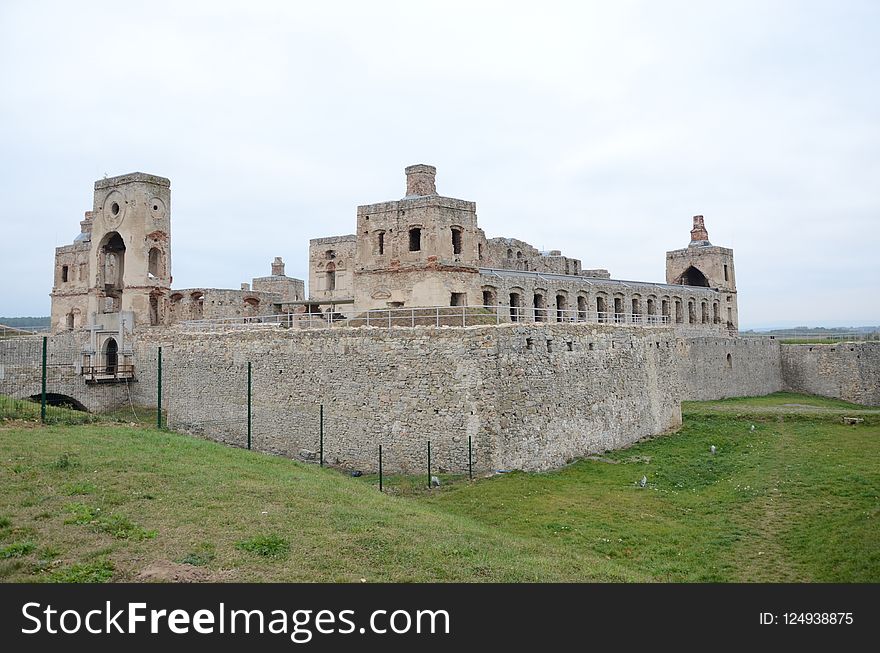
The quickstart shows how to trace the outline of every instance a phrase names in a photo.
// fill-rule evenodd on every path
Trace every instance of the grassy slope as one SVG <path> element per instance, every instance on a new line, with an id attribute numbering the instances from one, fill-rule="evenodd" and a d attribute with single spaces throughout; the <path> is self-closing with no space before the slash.
<path id="1" fill-rule="evenodd" d="M 488 579 L 505 581 L 572 578 L 637 580 L 646 577 L 608 562 L 563 549 L 547 550 L 540 539 L 527 536 L 510 537 L 468 517 L 447 514 L 441 509 L 406 498 L 389 497 L 348 476 L 281 458 L 239 450 L 185 436 L 143 429 L 107 426 L 17 427 L 1 430 L 0 512 L 8 521 L 0 546 L 32 542 L 32 553 L 0 561 L 0 577 L 11 580 L 63 579 L 72 566 L 112 564 L 114 580 L 129 580 L 153 562 L 206 556 L 212 580 L 330 581 L 407 581 Z M 238 548 L 235 544 L 259 535 L 277 536 L 289 541 L 290 553 L 280 558 L 263 557 Z M 74 503 L 134 525 L 117 533 L 95 532 L 103 523 L 75 524 Z"/>
<path id="2" fill-rule="evenodd" d="M 781 394 L 765 398 L 685 405 L 685 425 L 680 433 L 652 440 L 606 456 L 617 463 L 587 460 L 549 474 L 514 473 L 470 483 L 459 480 L 432 492 L 418 489 L 423 479 L 391 479 L 396 496 L 378 494 L 371 478 L 353 479 L 331 471 L 178 435 L 137 428 L 92 425 L 39 428 L 18 423 L 0 429 L 0 518 L 0 558 L 0 578 L 18 581 L 88 579 L 130 580 L 153 562 L 190 560 L 202 564 L 209 580 L 424 580 L 880 581 L 880 527 L 880 411 L 859 411 L 865 423 L 846 427 L 839 418 L 856 408 L 833 400 Z M 266 558 L 237 544 L 263 534 L 289 543 L 289 552 Z M 647 489 L 635 483 L 644 473 L 648 478 Z"/>

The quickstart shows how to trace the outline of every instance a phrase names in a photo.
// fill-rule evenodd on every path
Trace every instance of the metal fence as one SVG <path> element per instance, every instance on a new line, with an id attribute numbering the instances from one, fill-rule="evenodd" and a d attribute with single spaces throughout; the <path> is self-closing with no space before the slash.
<path id="1" fill-rule="evenodd" d="M 134 366 L 114 363 L 97 367 L 83 365 L 82 350 L 71 341 L 35 335 L 0 339 L 0 419 L 18 419 L 39 420 L 45 424 L 66 423 L 82 423 L 98 420 L 99 416 L 120 421 L 143 421 L 146 414 L 155 413 L 155 399 L 152 392 L 137 387 Z"/>
<path id="2" fill-rule="evenodd" d="M 765 338 L 789 341 L 819 342 L 826 341 L 830 343 L 843 342 L 880 341 L 880 330 L 873 332 L 864 331 L 828 332 L 814 332 L 794 329 L 796 330 L 777 330 L 770 333 L 766 332 L 744 331 L 739 332 L 739 337 L 750 338 Z"/>
<path id="3" fill-rule="evenodd" d="M 387 328 L 403 326 L 457 326 L 461 327 L 521 322 L 551 322 L 560 323 L 666 325 L 670 323 L 670 315 L 647 313 L 610 312 L 548 307 L 488 306 L 450 306 L 374 309 L 352 316 L 347 316 L 340 312 L 341 307 L 332 308 L 324 312 L 298 313 L 288 313 L 275 315 L 209 319 L 182 322 L 182 326 L 188 330 L 204 330 L 266 327 L 271 328 L 322 329 L 338 327 L 364 327 Z"/>

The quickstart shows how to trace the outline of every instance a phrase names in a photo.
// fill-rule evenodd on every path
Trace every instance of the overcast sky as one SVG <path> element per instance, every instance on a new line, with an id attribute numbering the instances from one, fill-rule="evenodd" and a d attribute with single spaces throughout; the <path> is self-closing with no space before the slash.
<path id="1" fill-rule="evenodd" d="M 97 179 L 138 170 L 171 178 L 174 287 L 234 287 L 268 273 L 273 256 L 284 257 L 288 275 L 306 278 L 308 239 L 353 232 L 357 205 L 403 197 L 405 165 L 435 164 L 439 193 L 476 202 L 480 224 L 489 236 L 510 236 L 582 259 L 584 267 L 607 267 L 615 278 L 664 281 L 664 251 L 688 245 L 692 214 L 704 214 L 712 243 L 734 248 L 742 326 L 880 324 L 880 3 L 876 2 L 479 2 L 108 2 L 0 2 L 0 193 L 3 205 L 0 315 L 48 315 L 54 247 L 73 242 Z"/>

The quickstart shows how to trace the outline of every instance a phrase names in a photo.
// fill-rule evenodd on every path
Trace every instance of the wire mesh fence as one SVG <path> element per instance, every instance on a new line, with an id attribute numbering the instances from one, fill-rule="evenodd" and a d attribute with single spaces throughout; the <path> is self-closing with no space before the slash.
<path id="1" fill-rule="evenodd" d="M 155 414 L 155 402 L 138 398 L 136 379 L 132 365 L 115 361 L 99 366 L 88 364 L 84 359 L 81 346 L 71 339 L 40 336 L 26 336 L 0 340 L 0 418 L 34 420 L 49 424 L 94 422 L 101 419 L 142 422 Z"/>

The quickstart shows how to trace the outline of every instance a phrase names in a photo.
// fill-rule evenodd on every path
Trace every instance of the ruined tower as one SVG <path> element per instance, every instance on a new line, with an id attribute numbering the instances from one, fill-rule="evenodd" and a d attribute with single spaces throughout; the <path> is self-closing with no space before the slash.
<path id="1" fill-rule="evenodd" d="M 361 206 L 357 210 L 356 257 L 353 279 L 354 295 L 358 300 L 357 309 L 396 307 L 479 304 L 479 261 L 484 235 L 477 225 L 475 203 L 439 195 L 435 186 L 436 167 L 419 164 L 407 167 L 405 196 L 399 200 Z"/>
<path id="2" fill-rule="evenodd" d="M 711 245 L 703 215 L 695 215 L 693 219 L 690 244 L 685 248 L 666 252 L 666 279 L 668 284 L 706 287 L 716 289 L 721 293 L 720 303 L 712 308 L 712 321 L 716 323 L 726 323 L 729 329 L 733 331 L 738 329 L 738 319 L 734 262 L 732 249 Z"/>
<path id="3" fill-rule="evenodd" d="M 126 336 L 136 327 L 161 325 L 165 319 L 171 282 L 170 219 L 170 180 L 161 177 L 138 172 L 95 181 L 93 207 L 81 224 L 82 230 L 72 245 L 56 248 L 55 283 L 52 294 L 52 327 L 55 332 L 68 329 L 87 328 L 91 334 L 84 351 L 84 365 L 107 365 L 121 363 L 127 349 Z"/>

